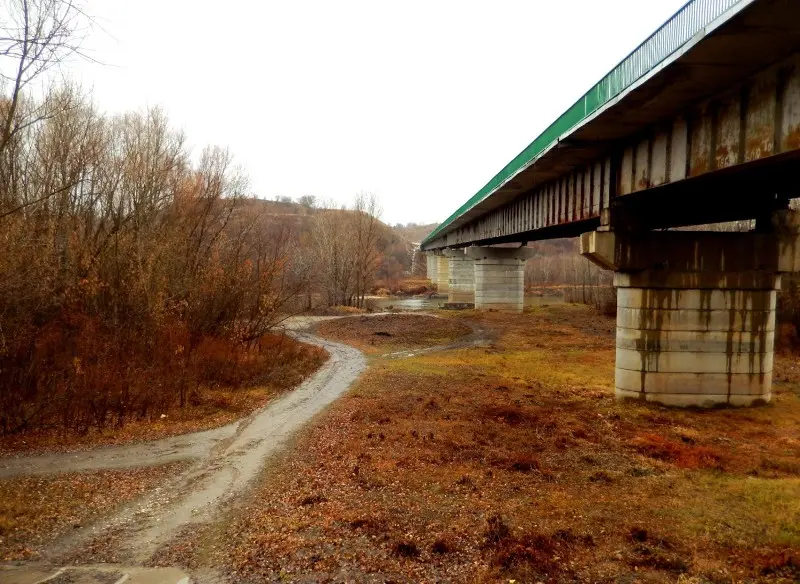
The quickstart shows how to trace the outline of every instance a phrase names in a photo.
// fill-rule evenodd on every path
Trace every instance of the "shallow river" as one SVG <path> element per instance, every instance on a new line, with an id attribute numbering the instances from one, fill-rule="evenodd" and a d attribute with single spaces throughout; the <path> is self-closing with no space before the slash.
<path id="1" fill-rule="evenodd" d="M 382 298 L 372 298 L 369 300 L 378 310 L 391 310 L 389 309 L 414 311 L 432 309 L 437 308 L 448 300 L 444 297 L 436 297 L 432 298 L 420 297 L 384 297 Z M 553 304 L 563 303 L 563 296 L 552 297 L 525 296 L 525 306 L 539 306 Z"/>

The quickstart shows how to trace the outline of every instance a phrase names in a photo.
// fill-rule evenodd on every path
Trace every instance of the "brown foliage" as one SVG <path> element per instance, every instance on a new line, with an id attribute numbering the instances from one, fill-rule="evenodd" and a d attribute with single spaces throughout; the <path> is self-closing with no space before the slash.
<path id="1" fill-rule="evenodd" d="M 123 328 L 109 327 L 98 318 L 77 315 L 47 322 L 39 328 L 31 327 L 26 337 L 18 337 L 17 351 L 0 357 L 0 403 L 2 431 L 7 434 L 38 429 L 56 428 L 80 434 L 93 428 L 120 427 L 132 420 L 150 419 L 188 405 L 194 406 L 198 388 L 270 386 L 288 387 L 298 382 L 307 362 L 319 363 L 322 358 L 319 351 L 281 335 L 263 335 L 255 343 L 245 344 L 221 337 L 204 335 L 195 341 L 195 348 L 191 351 L 191 332 L 179 323 L 151 331 L 130 327 Z"/>
<path id="2" fill-rule="evenodd" d="M 201 385 L 251 386 L 276 373 L 286 351 L 263 336 L 294 306 L 295 298 L 307 281 L 307 268 L 298 259 L 299 242 L 288 227 L 261 214 L 256 206 L 242 204 L 247 180 L 233 167 L 230 155 L 221 149 L 206 149 L 196 165 L 191 165 L 182 134 L 171 130 L 164 115 L 156 109 L 106 119 L 73 88 L 64 87 L 43 98 L 61 104 L 52 115 L 18 127 L 0 155 L 0 233 L 0 435 L 54 425 L 77 432 L 114 425 L 186 404 L 190 391 Z M 22 116 L 37 103 L 23 100 L 19 109 L 5 114 Z"/>

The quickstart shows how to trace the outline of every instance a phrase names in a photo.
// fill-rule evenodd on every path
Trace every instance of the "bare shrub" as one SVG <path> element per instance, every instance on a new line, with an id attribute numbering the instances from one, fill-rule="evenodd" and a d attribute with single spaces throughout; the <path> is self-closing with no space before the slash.
<path id="1" fill-rule="evenodd" d="M 365 309 L 365 295 L 373 288 L 375 275 L 380 259 L 378 244 L 381 233 L 380 210 L 376 195 L 361 193 L 355 197 L 352 207 L 328 208 L 316 214 L 312 231 L 316 279 L 328 306 L 352 306 Z"/>
<path id="2" fill-rule="evenodd" d="M 566 302 L 586 304 L 592 306 L 604 314 L 611 316 L 616 315 L 616 291 L 613 285 L 613 272 L 599 268 L 578 254 L 577 239 L 562 239 L 535 243 L 530 246 L 536 251 L 536 255 L 526 263 L 525 274 L 525 284 L 527 289 L 542 289 L 559 292 Z"/>

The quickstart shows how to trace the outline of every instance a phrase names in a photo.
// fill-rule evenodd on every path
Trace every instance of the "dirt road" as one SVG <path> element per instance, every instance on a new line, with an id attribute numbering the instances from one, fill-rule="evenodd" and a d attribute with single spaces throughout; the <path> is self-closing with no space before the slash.
<path id="1" fill-rule="evenodd" d="M 315 321 L 306 320 L 291 323 L 287 330 L 297 339 L 325 348 L 331 355 L 330 360 L 313 376 L 300 387 L 244 419 L 213 429 L 147 442 L 68 453 L 0 458 L 0 478 L 22 475 L 40 474 L 148 466 L 192 459 L 202 459 L 230 450 L 231 446 L 241 447 L 241 435 L 249 428 L 248 434 L 267 436 L 274 430 L 273 421 L 280 428 L 292 432 L 344 391 L 365 367 L 365 361 L 357 349 L 309 335 L 304 329 Z"/>
<path id="2" fill-rule="evenodd" d="M 359 350 L 316 337 L 302 330 L 294 330 L 290 333 L 299 340 L 324 347 L 331 357 L 322 368 L 298 388 L 237 423 L 216 429 L 145 444 L 109 448 L 88 452 L 7 459 L 3 461 L 0 476 L 89 469 L 130 467 L 189 459 L 197 460 L 186 472 L 151 492 L 146 498 L 128 506 L 111 518 L 66 537 L 45 552 L 43 562 L 61 562 L 68 558 L 82 559 L 80 550 L 93 540 L 113 541 L 113 560 L 134 565 L 144 565 L 157 549 L 180 530 L 193 523 L 208 521 L 218 506 L 243 491 L 263 466 L 266 459 L 284 446 L 291 435 L 345 391 L 366 367 L 366 361 Z"/>
<path id="3" fill-rule="evenodd" d="M 300 317 L 286 323 L 286 331 L 299 340 L 322 347 L 329 352 L 330 358 L 322 368 L 299 387 L 242 420 L 219 428 L 146 443 L 105 448 L 81 452 L 0 459 L 0 478 L 18 475 L 146 466 L 179 461 L 190 461 L 189 469 L 108 518 L 69 534 L 44 551 L 39 566 L 104 562 L 132 565 L 147 565 L 157 551 L 191 525 L 211 521 L 225 503 L 244 491 L 264 466 L 266 459 L 280 450 L 294 433 L 345 391 L 367 366 L 366 359 L 358 349 L 318 337 L 309 332 L 312 326 L 327 317 Z M 485 344 L 485 331 L 474 329 L 473 333 L 451 347 Z M 390 358 L 407 357 L 419 352 L 448 348 L 449 345 L 393 354 Z"/>

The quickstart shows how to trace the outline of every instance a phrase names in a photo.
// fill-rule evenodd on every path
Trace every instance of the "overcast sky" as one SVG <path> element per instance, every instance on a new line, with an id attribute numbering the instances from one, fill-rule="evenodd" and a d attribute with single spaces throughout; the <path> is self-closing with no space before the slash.
<path id="1" fill-rule="evenodd" d="M 92 90 L 98 107 L 110 113 L 156 105 L 163 106 L 175 126 L 184 130 L 195 153 L 209 143 L 228 147 L 250 177 L 252 191 L 260 197 L 313 195 L 345 202 L 362 190 L 379 195 L 385 222 L 440 222 L 472 195 L 570 105 L 678 9 L 685 0 L 610 0 L 356 1 L 142 0 L 88 0 L 88 10 L 99 24 L 86 43 L 93 57 L 106 64 L 75 63 L 70 74 Z"/>

